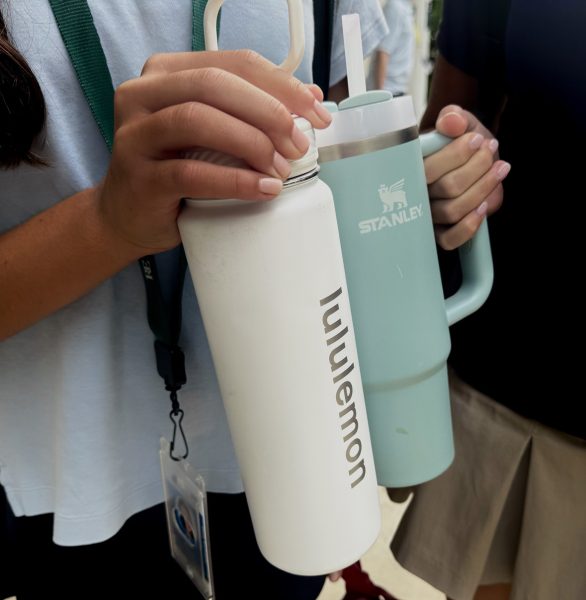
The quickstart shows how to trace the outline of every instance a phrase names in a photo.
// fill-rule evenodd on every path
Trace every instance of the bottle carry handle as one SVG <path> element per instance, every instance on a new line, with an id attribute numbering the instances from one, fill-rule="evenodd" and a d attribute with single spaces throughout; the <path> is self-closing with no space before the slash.
<path id="1" fill-rule="evenodd" d="M 300 66 L 305 50 L 305 38 L 303 8 L 301 0 L 287 0 L 289 12 L 289 23 L 290 45 L 289 53 L 287 57 L 280 67 L 290 73 L 292 73 Z M 218 50 L 218 42 L 216 24 L 219 11 L 225 0 L 209 0 L 204 13 L 204 33 L 206 50 Z"/>
<path id="2" fill-rule="evenodd" d="M 491 290 L 494 276 L 493 265 L 487 221 L 485 217 L 473 238 L 459 248 L 459 255 L 462 272 L 462 283 L 458 291 L 445 301 L 447 319 L 450 326 L 476 311 L 486 300 Z M 420 135 L 420 140 L 423 156 L 426 157 L 438 151 L 448 144 L 453 139 L 433 131 Z"/>

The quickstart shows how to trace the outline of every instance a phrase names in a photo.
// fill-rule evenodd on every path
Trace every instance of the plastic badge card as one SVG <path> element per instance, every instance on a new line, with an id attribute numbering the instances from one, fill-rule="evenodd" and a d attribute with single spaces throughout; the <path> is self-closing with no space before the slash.
<path id="1" fill-rule="evenodd" d="M 160 455 L 165 497 L 167 520 L 171 551 L 173 556 L 206 600 L 213 599 L 213 588 L 209 546 L 206 493 L 204 481 L 185 460 L 175 461 L 170 457 L 169 442 L 162 437 L 161 442 Z"/>

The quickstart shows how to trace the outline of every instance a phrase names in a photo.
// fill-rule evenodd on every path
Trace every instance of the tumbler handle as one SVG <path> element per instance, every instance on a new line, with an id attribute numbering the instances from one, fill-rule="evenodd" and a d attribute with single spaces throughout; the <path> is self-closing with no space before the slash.
<path id="1" fill-rule="evenodd" d="M 285 60 L 280 66 L 289 73 L 293 73 L 300 65 L 305 51 L 305 43 L 304 20 L 302 0 L 287 0 L 289 12 L 289 22 L 290 44 L 289 54 Z M 225 0 L 209 0 L 204 13 L 204 34 L 206 50 L 218 50 L 218 42 L 216 24 L 219 11 Z"/>
<path id="2" fill-rule="evenodd" d="M 485 217 L 473 238 L 459 248 L 459 255 L 462 272 L 462 283 L 458 291 L 445 300 L 447 319 L 450 326 L 476 311 L 486 300 L 492 287 L 494 274 L 487 220 Z M 420 139 L 423 156 L 425 157 L 438 151 L 453 139 L 433 131 L 421 135 Z"/>

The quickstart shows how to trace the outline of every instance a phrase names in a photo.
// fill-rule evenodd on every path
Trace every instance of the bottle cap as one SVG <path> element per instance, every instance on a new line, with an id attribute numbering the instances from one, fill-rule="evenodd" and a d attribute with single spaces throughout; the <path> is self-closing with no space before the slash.
<path id="1" fill-rule="evenodd" d="M 308 139 L 310 143 L 307 151 L 305 155 L 298 159 L 289 161 L 291 168 L 291 173 L 285 182 L 292 182 L 292 180 L 297 180 L 300 176 L 317 170 L 318 153 L 315 132 L 310 122 L 302 117 L 294 116 L 295 125 Z M 219 151 L 203 148 L 197 148 L 185 153 L 184 157 L 224 166 L 228 166 L 246 169 L 250 169 L 250 167 L 244 160 Z"/>
<path id="2" fill-rule="evenodd" d="M 295 178 L 302 174 L 307 173 L 313 170 L 317 167 L 318 153 L 315 132 L 310 122 L 306 118 L 295 116 L 294 119 L 295 125 L 300 131 L 306 135 L 310 142 L 309 147 L 305 155 L 299 159 L 289 161 L 291 168 L 292 169 L 288 179 Z"/>

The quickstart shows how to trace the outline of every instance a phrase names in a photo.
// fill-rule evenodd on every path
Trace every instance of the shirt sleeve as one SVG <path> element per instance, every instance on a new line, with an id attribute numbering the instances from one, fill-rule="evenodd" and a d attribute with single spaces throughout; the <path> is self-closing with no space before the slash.
<path id="1" fill-rule="evenodd" d="M 396 46 L 398 37 L 400 37 L 401 29 L 402 16 L 397 9 L 397 4 L 392 0 L 388 0 L 388 1 L 383 10 L 385 19 L 389 30 L 387 35 L 382 40 L 378 46 L 377 49 L 391 55 Z"/>
<path id="2" fill-rule="evenodd" d="M 340 0 L 337 4 L 334 19 L 334 26 L 332 42 L 330 81 L 330 86 L 336 84 L 346 76 L 346 69 L 341 15 L 356 13 L 360 15 L 363 51 L 365 57 L 374 51 L 387 33 L 388 29 L 379 0 Z"/>

